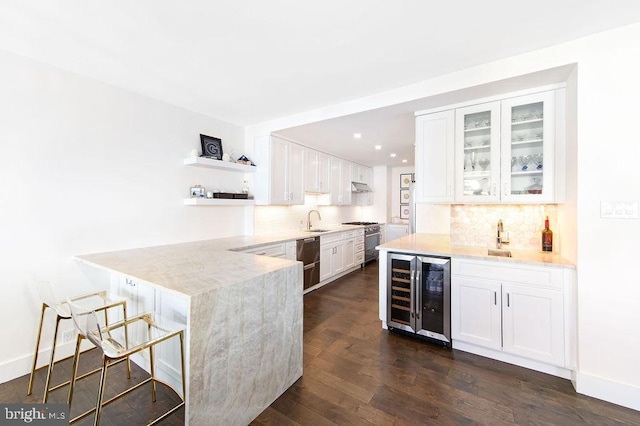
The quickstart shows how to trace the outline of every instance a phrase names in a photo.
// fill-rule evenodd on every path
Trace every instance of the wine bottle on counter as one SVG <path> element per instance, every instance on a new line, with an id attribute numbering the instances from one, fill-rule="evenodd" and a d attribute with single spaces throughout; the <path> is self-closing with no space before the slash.
<path id="1" fill-rule="evenodd" d="M 545 227 L 542 231 L 542 251 L 548 252 L 552 252 L 553 244 L 553 232 L 550 230 L 549 225 L 549 220 L 548 216 L 546 216 L 545 223 Z"/>

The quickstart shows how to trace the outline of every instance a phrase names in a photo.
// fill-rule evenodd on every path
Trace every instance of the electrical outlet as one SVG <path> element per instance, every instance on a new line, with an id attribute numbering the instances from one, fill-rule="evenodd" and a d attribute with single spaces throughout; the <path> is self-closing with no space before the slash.
<path id="1" fill-rule="evenodd" d="M 75 330 L 70 330 L 72 331 L 67 331 L 63 333 L 63 344 L 66 343 L 68 343 L 74 341 L 76 338 L 76 334 Z"/>

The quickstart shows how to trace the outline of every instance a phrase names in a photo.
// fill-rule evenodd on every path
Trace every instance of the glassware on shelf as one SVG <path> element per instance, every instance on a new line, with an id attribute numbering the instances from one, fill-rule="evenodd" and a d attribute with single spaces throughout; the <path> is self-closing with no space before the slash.
<path id="1" fill-rule="evenodd" d="M 490 162 L 490 159 L 486 157 L 483 157 L 478 160 L 478 165 L 483 169 L 481 170 L 486 171 L 486 169 Z"/>
<path id="2" fill-rule="evenodd" d="M 537 171 L 538 170 L 542 170 L 543 168 L 543 154 L 534 154 L 532 157 L 533 162 L 536 166 Z"/>
<path id="3" fill-rule="evenodd" d="M 473 152 L 471 154 L 471 167 L 474 172 L 475 170 L 476 162 L 476 158 L 475 154 L 477 153 Z"/>
<path id="4" fill-rule="evenodd" d="M 516 156 L 512 156 L 511 159 L 511 166 L 512 170 L 517 161 L 517 157 Z"/>
<path id="5" fill-rule="evenodd" d="M 531 155 L 524 155 L 519 157 L 520 164 L 522 165 L 522 171 L 527 171 L 528 169 L 528 164 L 530 163 L 531 159 Z"/>

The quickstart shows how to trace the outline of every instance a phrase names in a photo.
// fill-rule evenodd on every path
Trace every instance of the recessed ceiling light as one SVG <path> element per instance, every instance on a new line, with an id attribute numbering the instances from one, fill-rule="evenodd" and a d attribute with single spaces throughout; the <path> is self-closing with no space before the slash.
<path id="1" fill-rule="evenodd" d="M 402 162 L 402 163 L 406 163 L 409 161 L 407 159 L 403 159 Z"/>
<path id="2" fill-rule="evenodd" d="M 361 133 L 354 133 L 353 136 L 356 139 L 360 139 L 362 137 Z"/>
<path id="3" fill-rule="evenodd" d="M 382 148 L 382 146 L 380 145 L 376 145 L 374 148 L 377 150 L 381 150 Z"/>
<path id="4" fill-rule="evenodd" d="M 392 153 L 391 152 L 390 157 L 396 157 L 396 153 Z"/>

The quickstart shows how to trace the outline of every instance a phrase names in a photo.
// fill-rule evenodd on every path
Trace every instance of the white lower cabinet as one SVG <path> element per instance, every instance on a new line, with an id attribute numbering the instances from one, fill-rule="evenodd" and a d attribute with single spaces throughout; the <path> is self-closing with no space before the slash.
<path id="1" fill-rule="evenodd" d="M 344 241 L 336 241 L 324 244 L 322 244 L 322 236 L 321 238 L 320 265 L 320 282 L 330 278 L 344 271 L 345 267 L 344 252 L 344 248 L 345 246 Z"/>
<path id="2" fill-rule="evenodd" d="M 349 269 L 355 266 L 355 239 L 352 237 L 345 240 L 344 245 L 344 270 Z"/>
<path id="3" fill-rule="evenodd" d="M 565 352 L 567 333 L 565 319 L 565 284 L 562 270 L 558 268 L 524 266 L 513 264 L 506 266 L 488 262 L 460 260 L 454 260 L 452 275 L 452 337 L 454 341 L 492 350 L 563 368 L 570 368 Z"/>
<path id="4" fill-rule="evenodd" d="M 251 254 L 290 259 L 291 260 L 296 260 L 296 241 L 288 241 L 290 242 L 285 242 L 273 244 L 268 244 L 239 251 L 241 252 Z"/>

